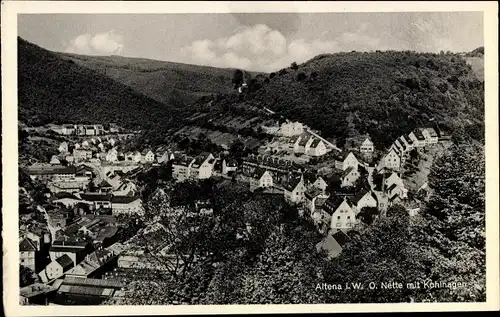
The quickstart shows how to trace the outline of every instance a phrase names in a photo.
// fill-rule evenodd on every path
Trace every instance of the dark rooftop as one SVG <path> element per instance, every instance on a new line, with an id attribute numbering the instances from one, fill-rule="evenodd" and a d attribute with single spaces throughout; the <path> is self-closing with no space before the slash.
<path id="1" fill-rule="evenodd" d="M 65 271 L 69 268 L 73 266 L 74 263 L 73 262 L 70 257 L 66 254 L 63 255 L 55 260 L 55 261 L 59 263 L 63 269 L 63 271 Z"/>
<path id="2" fill-rule="evenodd" d="M 19 244 L 19 251 L 36 251 L 37 249 L 34 243 L 31 239 L 27 238 L 24 238 Z"/>

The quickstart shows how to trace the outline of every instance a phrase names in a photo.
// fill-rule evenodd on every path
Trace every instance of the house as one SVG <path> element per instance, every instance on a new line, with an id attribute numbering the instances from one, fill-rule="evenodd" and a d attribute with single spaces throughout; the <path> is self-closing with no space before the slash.
<path id="1" fill-rule="evenodd" d="M 313 141 L 313 140 L 312 136 L 308 135 L 303 135 L 305 136 L 299 136 L 295 141 L 294 145 L 294 149 L 293 149 L 295 153 L 302 153 L 306 154 L 310 148 L 310 146 Z"/>
<path id="2" fill-rule="evenodd" d="M 75 146 L 75 148 L 73 151 L 73 156 L 75 161 L 82 161 L 93 158 L 92 157 L 92 151 L 80 148 L 76 148 Z"/>
<path id="3" fill-rule="evenodd" d="M 284 182 L 283 186 L 284 190 L 284 199 L 292 203 L 301 203 L 304 199 L 304 194 L 306 190 L 304 182 L 304 179 L 302 175 L 298 176 L 299 175 L 290 175 L 288 179 Z"/>
<path id="4" fill-rule="evenodd" d="M 126 214 L 133 214 L 144 215 L 144 210 L 142 204 L 142 200 L 137 196 L 113 196 L 111 200 L 112 205 L 111 207 L 113 215 Z"/>
<path id="5" fill-rule="evenodd" d="M 304 131 L 304 127 L 302 123 L 296 122 L 291 122 L 287 120 L 286 122 L 282 123 L 280 128 L 279 133 L 284 136 L 289 137 L 297 135 L 301 135 Z"/>
<path id="6" fill-rule="evenodd" d="M 374 152 L 374 145 L 372 141 L 367 137 L 361 144 L 359 149 L 361 153 L 368 154 L 370 154 Z"/>
<path id="7" fill-rule="evenodd" d="M 190 178 L 195 179 L 206 179 L 212 177 L 213 167 L 215 163 L 215 157 L 210 153 L 204 152 L 196 157 L 192 163 L 190 167 Z"/>
<path id="8" fill-rule="evenodd" d="M 118 152 L 117 150 L 113 148 L 108 151 L 106 155 L 106 161 L 110 162 L 114 162 L 118 161 Z"/>
<path id="9" fill-rule="evenodd" d="M 331 195 L 325 202 L 323 208 L 330 216 L 331 214 L 330 227 L 332 230 L 339 229 L 349 229 L 353 227 L 356 223 L 356 213 L 349 198 L 340 196 L 335 196 Z"/>
<path id="10" fill-rule="evenodd" d="M 47 181 L 53 180 L 54 181 L 64 181 L 71 180 L 75 179 L 76 175 L 76 167 L 72 166 L 54 166 L 48 165 L 50 166 L 31 166 L 27 168 L 27 172 L 32 180 L 39 179 Z"/>
<path id="11" fill-rule="evenodd" d="M 191 157 L 186 156 L 182 156 L 177 158 L 172 162 L 172 177 L 178 181 L 181 182 L 190 178 L 191 165 L 194 163 L 195 159 Z"/>
<path id="12" fill-rule="evenodd" d="M 38 274 L 42 282 L 46 283 L 55 279 L 62 277 L 67 270 L 71 269 L 75 265 L 71 259 L 66 253 L 64 255 L 49 263 L 44 270 L 43 270 Z"/>
<path id="13" fill-rule="evenodd" d="M 408 191 L 405 187 L 403 181 L 398 174 L 393 172 L 389 177 L 385 179 L 384 183 L 385 187 L 385 192 L 386 192 L 389 199 L 389 200 L 393 200 L 396 196 L 400 198 L 400 199 L 404 199 L 407 197 L 407 193 Z"/>
<path id="14" fill-rule="evenodd" d="M 222 173 L 226 175 L 237 170 L 238 165 L 236 160 L 229 158 L 224 158 L 222 161 Z"/>
<path id="15" fill-rule="evenodd" d="M 367 207 L 377 207 L 377 198 L 375 194 L 370 190 L 366 189 L 359 192 L 354 196 L 350 198 L 352 205 L 355 209 L 356 213 L 360 212 L 362 208 Z"/>
<path id="16" fill-rule="evenodd" d="M 434 129 L 430 127 L 426 128 L 421 129 L 421 132 L 427 141 L 428 144 L 434 144 L 438 143 L 439 138 L 438 135 Z"/>
<path id="17" fill-rule="evenodd" d="M 68 193 L 77 193 L 88 188 L 88 181 L 74 180 L 64 180 L 62 181 L 52 181 L 47 184 L 47 188 L 53 193 L 67 192 Z"/>
<path id="18" fill-rule="evenodd" d="M 53 204 L 58 205 L 58 204 L 62 205 L 66 207 L 72 207 L 74 206 L 81 201 L 81 199 L 73 194 L 68 192 L 62 191 L 54 193 L 54 199 L 52 202 Z"/>
<path id="19" fill-rule="evenodd" d="M 166 151 L 162 153 L 164 154 L 159 154 L 156 156 L 157 158 L 158 163 L 167 163 L 175 158 L 174 154 L 168 151 Z"/>
<path id="20" fill-rule="evenodd" d="M 425 137 L 420 129 L 416 129 L 409 134 L 409 138 L 411 139 L 414 146 L 415 147 L 424 147 L 427 143 Z"/>
<path id="21" fill-rule="evenodd" d="M 405 148 L 407 152 L 411 151 L 414 147 L 412 139 L 407 135 L 402 135 L 400 138 L 401 143 L 404 144 Z"/>
<path id="22" fill-rule="evenodd" d="M 73 164 L 74 162 L 74 156 L 70 155 L 66 155 L 64 159 L 69 163 L 67 164 Z"/>
<path id="23" fill-rule="evenodd" d="M 19 303 L 21 305 L 48 305 L 48 298 L 58 289 L 55 287 L 40 283 L 36 283 L 20 288 L 20 292 Z"/>
<path id="24" fill-rule="evenodd" d="M 79 305 L 88 304 L 89 301 L 96 305 L 104 300 L 111 298 L 125 286 L 125 283 L 117 279 L 105 279 L 87 278 L 75 276 L 69 276 L 67 275 L 57 290 L 57 294 L 66 297 L 74 298 L 80 302 L 83 297 L 86 300 Z"/>
<path id="25" fill-rule="evenodd" d="M 142 158 L 142 156 L 140 152 L 136 151 L 134 152 L 127 152 L 125 155 L 125 160 L 129 162 L 133 162 L 137 163 L 141 162 Z"/>
<path id="26" fill-rule="evenodd" d="M 264 169 L 260 168 L 257 168 L 252 175 L 251 174 L 249 178 L 250 180 L 250 186 L 251 190 L 258 188 L 263 188 L 272 187 L 273 185 L 273 179 L 272 174 L 268 171 Z"/>
<path id="27" fill-rule="evenodd" d="M 66 278 L 77 277 L 86 278 L 99 276 L 102 272 L 104 270 L 112 267 L 122 250 L 117 252 L 112 246 L 104 249 L 99 249 L 85 256 L 85 258 L 76 266 L 67 272 L 66 273 Z"/>
<path id="28" fill-rule="evenodd" d="M 19 237 L 24 239 L 25 238 L 29 239 L 34 245 L 36 249 L 36 251 L 40 251 L 42 247 L 42 246 L 50 244 L 51 240 L 51 236 L 49 230 L 45 227 L 32 227 L 27 231 L 22 231 L 19 233 Z"/>
<path id="29" fill-rule="evenodd" d="M 62 236 L 53 242 L 49 250 L 49 255 L 51 260 L 54 261 L 64 255 L 67 254 L 74 264 L 76 264 L 83 260 L 86 254 L 88 254 L 91 249 L 90 245 L 87 241 L 74 238 L 69 238 Z"/>
<path id="30" fill-rule="evenodd" d="M 74 149 L 80 149 L 81 147 L 80 143 L 75 143 L 74 145 Z"/>
<path id="31" fill-rule="evenodd" d="M 335 168 L 345 171 L 348 167 L 352 167 L 356 169 L 357 169 L 359 164 L 360 164 L 358 160 L 353 153 L 353 152 L 342 152 L 338 154 L 337 154 L 335 158 Z"/>
<path id="32" fill-rule="evenodd" d="M 99 191 L 103 193 L 107 193 L 112 192 L 113 188 L 113 187 L 109 182 L 104 179 L 98 184 L 99 190 Z"/>
<path id="33" fill-rule="evenodd" d="M 58 152 L 64 153 L 68 153 L 69 151 L 69 147 L 67 142 L 62 142 L 59 146 L 58 150 L 60 151 Z"/>
<path id="34" fill-rule="evenodd" d="M 51 157 L 50 164 L 55 165 L 60 165 L 61 163 L 59 159 L 56 155 L 54 155 Z"/>
<path id="35" fill-rule="evenodd" d="M 387 188 L 394 184 L 398 185 L 399 186 L 403 186 L 404 188 L 404 184 L 403 181 L 398 174 L 399 173 L 393 172 L 385 178 L 384 183 L 385 187 Z"/>
<path id="36" fill-rule="evenodd" d="M 118 142 L 113 138 L 110 138 L 108 141 L 108 143 L 112 146 L 116 146 L 114 145 Z"/>
<path id="37" fill-rule="evenodd" d="M 147 163 L 153 163 L 155 160 L 155 155 L 153 151 L 149 150 L 146 150 L 142 153 L 144 161 Z"/>
<path id="38" fill-rule="evenodd" d="M 399 155 L 394 148 L 391 148 L 389 152 L 384 156 L 383 160 L 383 164 L 386 168 L 395 170 L 399 170 L 401 165 L 401 159 Z"/>
<path id="39" fill-rule="evenodd" d="M 99 143 L 97 146 L 101 152 L 104 152 L 106 149 L 105 145 L 103 143 Z"/>
<path id="40" fill-rule="evenodd" d="M 312 141 L 307 152 L 308 155 L 313 156 L 321 156 L 325 155 L 328 151 L 328 150 L 325 144 L 322 140 L 316 138 Z"/>
<path id="41" fill-rule="evenodd" d="M 24 238 L 20 241 L 19 246 L 19 252 L 20 264 L 34 271 L 36 270 L 35 261 L 35 254 L 37 250 L 37 248 L 35 244 L 31 239 L 27 238 Z"/>
<path id="42" fill-rule="evenodd" d="M 356 168 L 351 166 L 350 166 L 342 173 L 341 180 L 341 187 L 349 187 L 354 186 L 356 181 L 357 181 L 360 176 L 360 173 L 357 167 Z"/>
<path id="43" fill-rule="evenodd" d="M 314 187 L 320 189 L 324 192 L 325 192 L 328 186 L 327 182 L 320 176 L 318 176 L 312 185 L 312 187 Z"/>
<path id="44" fill-rule="evenodd" d="M 61 128 L 61 133 L 64 135 L 71 135 L 75 134 L 76 130 L 76 126 L 74 125 L 63 125 L 62 130 Z"/>
<path id="45" fill-rule="evenodd" d="M 82 142 L 82 147 L 87 147 L 87 149 L 90 145 L 89 141 L 87 140 L 86 140 Z"/>
<path id="46" fill-rule="evenodd" d="M 111 199 L 112 195 L 109 193 L 94 193 L 86 192 L 88 193 L 80 194 L 83 203 L 84 202 L 91 206 L 93 210 L 96 210 L 100 208 L 111 208 Z"/>
<path id="47" fill-rule="evenodd" d="M 321 198 L 325 199 L 329 197 L 329 195 L 325 193 L 322 189 L 316 187 L 312 187 L 308 189 L 307 189 L 304 194 L 305 203 L 305 207 L 309 210 L 311 215 L 315 212 L 316 206 L 316 201 Z"/>

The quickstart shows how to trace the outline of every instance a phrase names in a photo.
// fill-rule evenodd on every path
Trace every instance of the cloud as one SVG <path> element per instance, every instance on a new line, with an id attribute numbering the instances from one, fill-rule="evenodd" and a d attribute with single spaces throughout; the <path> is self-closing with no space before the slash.
<path id="1" fill-rule="evenodd" d="M 83 34 L 78 36 L 73 39 L 66 45 L 65 52 L 70 53 L 93 55 L 120 55 L 124 47 L 122 35 L 116 33 L 113 29 L 111 31 L 99 33 L 93 35 L 89 33 Z"/>
<path id="2" fill-rule="evenodd" d="M 373 49 L 381 42 L 378 38 L 362 35 L 368 26 L 364 24 L 353 32 L 343 32 L 336 40 L 322 39 L 316 39 L 312 40 L 298 39 L 289 40 L 279 31 L 271 28 L 264 24 L 257 24 L 252 26 L 243 26 L 239 28 L 231 35 L 213 40 L 205 39 L 193 42 L 182 49 L 184 62 L 218 67 L 237 68 L 259 71 L 272 72 L 288 66 L 293 62 L 302 63 L 320 54 L 354 50 L 368 50 Z"/>

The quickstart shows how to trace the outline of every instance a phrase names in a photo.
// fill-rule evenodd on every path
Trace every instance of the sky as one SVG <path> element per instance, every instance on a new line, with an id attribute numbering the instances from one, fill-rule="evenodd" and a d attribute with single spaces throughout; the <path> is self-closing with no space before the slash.
<path id="1" fill-rule="evenodd" d="M 119 55 L 127 57 L 136 57 L 192 64 L 270 72 L 289 66 L 293 62 L 302 63 L 319 54 L 345 51 L 408 50 L 427 52 L 451 51 L 456 52 L 470 51 L 484 44 L 482 12 L 406 12 L 400 13 L 379 12 L 375 13 L 250 13 L 174 14 L 18 14 L 18 36 L 49 50 L 90 55 Z"/>

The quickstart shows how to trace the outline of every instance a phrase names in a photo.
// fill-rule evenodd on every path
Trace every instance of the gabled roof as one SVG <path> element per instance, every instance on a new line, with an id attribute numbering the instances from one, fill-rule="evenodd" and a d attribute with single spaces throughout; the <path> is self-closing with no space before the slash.
<path id="1" fill-rule="evenodd" d="M 404 135 L 402 136 L 406 142 L 410 145 L 412 145 L 413 142 L 411 138 L 407 135 Z"/>
<path id="2" fill-rule="evenodd" d="M 113 186 L 107 182 L 107 181 L 103 179 L 99 184 L 99 187 L 104 188 L 112 188 Z"/>
<path id="3" fill-rule="evenodd" d="M 351 197 L 351 201 L 355 204 L 356 204 L 367 194 L 369 194 L 376 199 L 376 196 L 370 191 L 372 190 L 364 189 L 357 193 L 355 196 Z"/>
<path id="4" fill-rule="evenodd" d="M 232 158 L 226 158 L 228 159 L 224 159 L 226 164 L 226 166 L 231 167 L 237 167 L 238 164 L 236 160 Z"/>
<path id="5" fill-rule="evenodd" d="M 63 269 L 63 271 L 65 271 L 69 268 L 73 266 L 73 262 L 71 258 L 66 254 L 63 255 L 55 260 L 56 262 L 60 264 Z"/>
<path id="6" fill-rule="evenodd" d="M 333 236 L 333 237 L 341 247 L 345 245 L 349 240 L 349 236 L 342 231 L 343 230 L 339 230 L 331 236 Z"/>
<path id="7" fill-rule="evenodd" d="M 347 205 L 351 206 L 350 198 L 343 196 L 332 195 L 326 200 L 325 205 L 327 208 L 327 210 L 326 210 L 330 215 L 335 212 L 340 205 L 344 202 L 344 200 L 349 204 Z"/>
<path id="8" fill-rule="evenodd" d="M 36 251 L 37 249 L 34 243 L 31 239 L 27 238 L 24 238 L 19 244 L 19 251 L 24 251 L 22 252 L 31 251 Z"/>
<path id="9" fill-rule="evenodd" d="M 261 179 L 267 170 L 262 168 L 255 168 L 254 172 L 251 175 L 251 177 L 259 180 Z"/>

